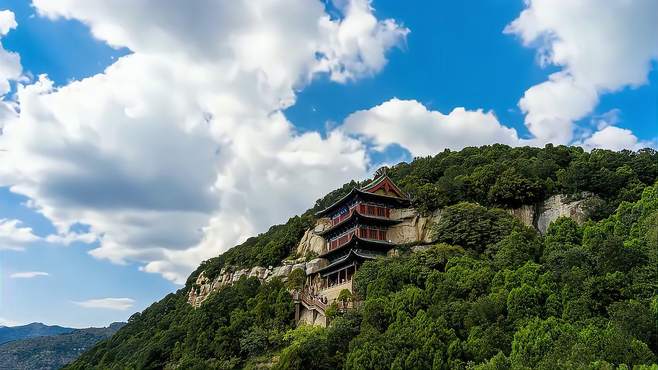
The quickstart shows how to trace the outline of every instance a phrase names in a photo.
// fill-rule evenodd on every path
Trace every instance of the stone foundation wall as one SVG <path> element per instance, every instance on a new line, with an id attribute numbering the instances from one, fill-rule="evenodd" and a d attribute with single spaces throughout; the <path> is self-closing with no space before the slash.
<path id="1" fill-rule="evenodd" d="M 300 318 L 298 324 L 312 325 L 314 326 L 327 327 L 327 318 L 320 312 L 316 310 L 309 310 L 304 306 L 300 304 Z"/>

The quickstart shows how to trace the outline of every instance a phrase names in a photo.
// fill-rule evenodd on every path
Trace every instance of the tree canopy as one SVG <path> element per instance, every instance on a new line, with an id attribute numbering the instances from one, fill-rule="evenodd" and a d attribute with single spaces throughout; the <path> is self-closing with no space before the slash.
<path id="1" fill-rule="evenodd" d="M 283 369 L 337 368 L 354 369 L 540 369 L 569 368 L 610 369 L 617 368 L 658 369 L 658 200 L 658 156 L 654 150 L 612 152 L 598 149 L 588 153 L 575 147 L 516 148 L 496 145 L 452 151 L 394 166 L 386 172 L 411 196 L 414 206 L 426 213 L 442 207 L 441 219 L 434 227 L 437 244 L 417 253 L 407 252 L 365 263 L 355 275 L 353 300 L 360 300 L 359 309 L 336 313 L 329 328 L 293 327 L 294 308 L 287 288 L 298 286 L 303 277 L 301 273 L 287 286 L 277 279 L 262 285 L 256 278 L 242 278 L 238 283 L 214 293 L 196 310 L 186 303 L 187 293 L 200 270 L 212 276 L 227 266 L 275 265 L 291 254 L 305 229 L 314 223 L 314 212 L 331 204 L 359 183 L 352 182 L 317 201 L 315 207 L 201 265 L 188 279 L 188 285 L 134 316 L 115 336 L 98 344 L 68 367 L 72 369 L 158 369 L 162 368 L 217 369 L 272 367 Z M 500 208 L 531 204 L 558 193 L 579 197 L 586 191 L 602 199 L 592 207 L 591 219 L 581 226 L 567 217 L 550 224 L 545 236 L 519 222 Z"/>

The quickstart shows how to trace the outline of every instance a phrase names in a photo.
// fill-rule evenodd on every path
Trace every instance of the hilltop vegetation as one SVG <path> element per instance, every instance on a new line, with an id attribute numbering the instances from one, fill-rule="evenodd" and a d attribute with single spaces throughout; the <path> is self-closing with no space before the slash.
<path id="1" fill-rule="evenodd" d="M 294 330 L 304 336 L 301 344 L 324 340 L 330 331 L 342 330 L 340 351 L 331 351 L 332 346 L 319 345 L 321 355 L 309 355 L 295 348 L 284 348 L 282 359 L 292 359 L 281 368 L 301 359 L 316 366 L 326 363 L 351 369 L 394 369 L 465 368 L 491 369 L 510 368 L 605 368 L 620 364 L 634 365 L 655 363 L 658 345 L 658 271 L 658 186 L 646 188 L 643 198 L 634 204 L 624 203 L 615 214 L 604 220 L 579 227 L 571 219 L 563 218 L 552 224 L 545 238 L 502 214 L 475 205 L 463 203 L 447 208 L 452 217 L 439 227 L 451 228 L 466 220 L 477 225 L 467 233 L 478 243 L 463 247 L 441 243 L 423 252 L 366 263 L 356 276 L 356 292 L 365 300 L 361 310 L 335 320 L 333 327 L 308 334 L 302 329 Z M 478 222 L 488 222 L 493 216 L 501 232 L 484 233 L 477 228 Z M 448 232 L 442 237 L 445 241 L 464 240 L 463 235 Z"/>
<path id="2" fill-rule="evenodd" d="M 395 368 L 400 369 L 614 368 L 620 364 L 645 365 L 655 364 L 658 351 L 658 155 L 652 150 L 619 153 L 596 150 L 590 153 L 572 147 L 517 148 L 495 145 L 443 153 L 392 167 L 387 173 L 412 196 L 413 204 L 424 213 L 444 207 L 442 220 L 435 226 L 437 244 L 424 251 L 365 263 L 355 277 L 356 295 L 364 302 L 358 310 L 335 316 L 330 328 L 293 327 L 293 306 L 285 286 L 278 279 L 266 284 L 247 278 L 211 296 L 199 309 L 193 310 L 185 300 L 192 281 L 202 270 L 215 274 L 224 266 L 235 264 L 243 267 L 272 264 L 292 253 L 303 230 L 314 221 L 313 214 L 346 193 L 355 183 L 347 184 L 318 201 L 313 209 L 203 264 L 191 276 L 186 287 L 132 316 L 127 326 L 80 357 L 69 369 L 241 368 L 268 365 L 283 369 L 332 368 L 363 369 Z M 581 226 L 566 217 L 551 224 L 545 237 L 518 222 L 499 208 L 538 202 L 553 194 L 564 193 L 578 196 L 583 192 L 595 193 L 601 201 L 592 205 L 592 220 Z"/>
<path id="3" fill-rule="evenodd" d="M 584 192 L 596 194 L 602 201 L 590 205 L 593 219 L 602 219 L 612 213 L 622 201 L 636 201 L 645 187 L 653 184 L 658 177 L 658 152 L 649 148 L 637 152 L 625 151 L 592 150 L 591 154 L 578 147 L 554 146 L 549 144 L 544 148 L 523 147 L 517 148 L 496 144 L 479 148 L 471 147 L 458 151 L 447 150 L 432 157 L 415 158 L 411 163 L 401 163 L 388 169 L 387 173 L 412 199 L 414 207 L 424 213 L 465 201 L 479 204 L 488 207 L 510 208 L 542 201 L 555 194 L 566 194 L 578 197 Z M 251 238 L 221 255 L 202 263 L 186 282 L 189 288 L 201 271 L 206 271 L 206 275 L 212 278 L 225 266 L 240 268 L 275 265 L 293 252 L 305 229 L 315 222 L 314 213 L 327 207 L 346 194 L 354 187 L 365 185 L 355 181 L 351 181 L 317 201 L 312 209 L 290 219 L 286 224 L 274 226 L 264 234 Z"/>

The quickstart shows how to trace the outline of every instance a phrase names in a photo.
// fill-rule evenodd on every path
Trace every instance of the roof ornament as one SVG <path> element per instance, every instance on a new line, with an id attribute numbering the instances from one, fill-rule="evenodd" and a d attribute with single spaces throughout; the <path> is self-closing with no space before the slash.
<path id="1" fill-rule="evenodd" d="M 387 172 L 388 168 L 387 166 L 381 166 L 375 173 L 375 179 L 380 178 L 378 177 L 383 177 L 387 176 Z"/>

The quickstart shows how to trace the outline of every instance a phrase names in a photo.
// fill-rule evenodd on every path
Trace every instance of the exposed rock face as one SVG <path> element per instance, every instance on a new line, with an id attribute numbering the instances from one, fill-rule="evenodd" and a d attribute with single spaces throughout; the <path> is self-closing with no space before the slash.
<path id="1" fill-rule="evenodd" d="M 306 263 L 306 275 L 309 275 L 313 273 L 326 266 L 327 264 L 327 260 L 323 258 L 316 258 Z"/>
<path id="2" fill-rule="evenodd" d="M 197 278 L 193 286 L 188 294 L 188 303 L 194 307 L 198 307 L 203 300 L 207 297 L 211 290 L 211 284 L 209 284 L 209 279 L 205 277 L 204 271 L 202 271 Z"/>
<path id="3" fill-rule="evenodd" d="M 533 205 L 524 205 L 519 208 L 507 209 L 507 212 L 520 221 L 525 225 L 531 227 L 535 227 L 534 222 L 536 211 L 537 206 Z"/>
<path id="4" fill-rule="evenodd" d="M 393 209 L 391 212 L 391 218 L 397 219 L 402 221 L 401 223 L 391 226 L 387 233 L 387 238 L 394 243 L 399 244 L 404 244 L 418 242 L 428 243 L 432 241 L 432 235 L 431 231 L 432 225 L 440 219 L 442 211 L 438 210 L 428 217 L 422 216 L 413 208 L 407 208 L 405 209 Z"/>
<path id="5" fill-rule="evenodd" d="M 213 292 L 222 289 L 223 287 L 231 285 L 238 281 L 242 276 L 251 277 L 255 277 L 263 281 L 272 275 L 273 271 L 263 267 L 257 266 L 250 269 L 242 269 L 234 271 L 224 268 L 216 278 L 211 281 L 202 271 L 198 276 L 192 288 L 188 294 L 188 303 L 195 307 L 199 307 L 208 297 Z"/>
<path id="6" fill-rule="evenodd" d="M 535 227 L 542 235 L 545 234 L 550 224 L 560 217 L 569 217 L 579 224 L 581 224 L 587 220 L 588 216 L 588 205 L 591 201 L 595 201 L 597 197 L 587 194 L 582 194 L 579 200 L 570 200 L 566 195 L 556 195 L 549 198 L 541 204 L 535 205 L 525 205 L 519 208 L 506 210 L 512 215 L 528 226 Z"/>
<path id="7" fill-rule="evenodd" d="M 326 265 L 326 260 L 317 258 L 308 262 L 303 262 L 300 260 L 286 261 L 280 266 L 266 268 L 261 266 L 245 269 L 241 269 L 233 271 L 227 268 L 223 268 L 218 276 L 211 281 L 202 271 L 198 276 L 193 286 L 188 295 L 188 303 L 195 307 L 199 307 L 208 297 L 213 292 L 235 283 L 242 277 L 255 277 L 263 282 L 268 281 L 276 277 L 280 278 L 285 281 L 293 269 L 301 269 L 308 273 L 314 272 Z"/>
<path id="8" fill-rule="evenodd" d="M 588 203 L 596 198 L 590 195 L 575 201 L 569 201 L 567 197 L 563 195 L 555 195 L 545 201 L 539 211 L 536 221 L 536 226 L 540 233 L 545 234 L 551 222 L 555 221 L 557 218 L 565 216 L 573 219 L 576 223 L 581 224 L 587 220 L 588 216 Z"/>
<path id="9" fill-rule="evenodd" d="M 272 278 L 278 277 L 284 279 L 289 275 L 292 269 L 292 265 L 281 265 L 283 266 L 278 266 L 273 269 L 272 274 L 269 280 L 274 279 Z"/>
<path id="10" fill-rule="evenodd" d="M 314 228 L 307 230 L 297 246 L 296 251 L 297 256 L 303 257 L 312 252 L 319 255 L 326 251 L 326 243 L 324 239 L 316 234 L 325 230 L 331 226 L 331 221 L 326 218 L 320 218 L 317 222 Z"/>

